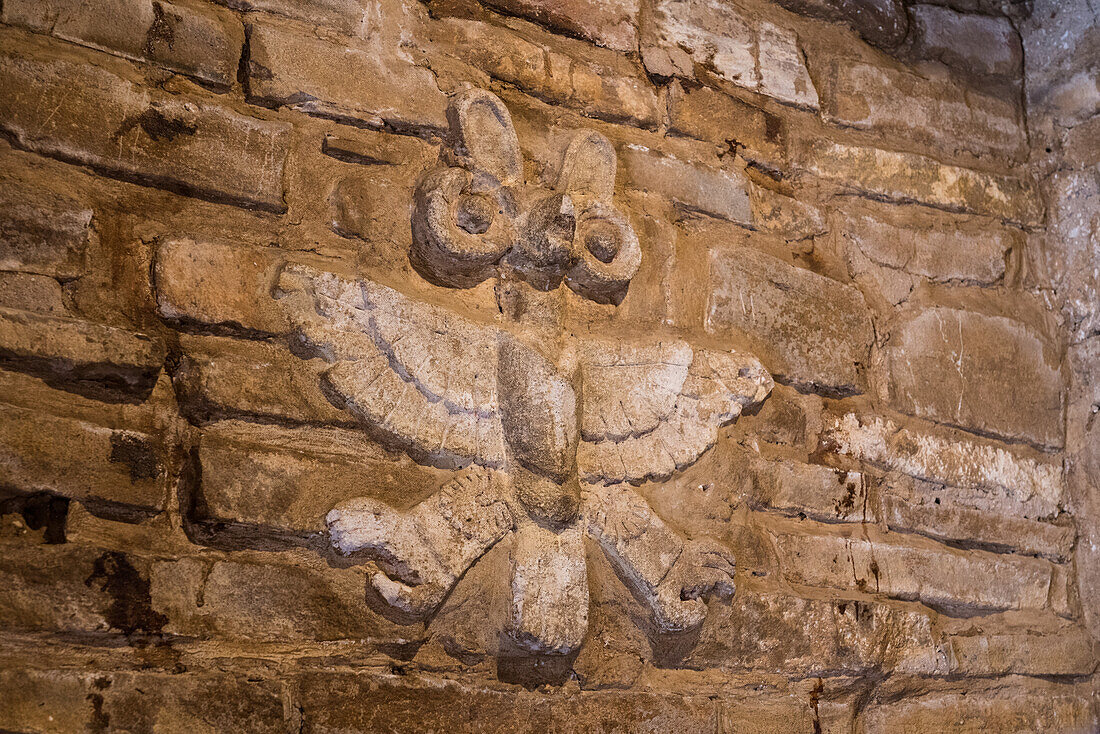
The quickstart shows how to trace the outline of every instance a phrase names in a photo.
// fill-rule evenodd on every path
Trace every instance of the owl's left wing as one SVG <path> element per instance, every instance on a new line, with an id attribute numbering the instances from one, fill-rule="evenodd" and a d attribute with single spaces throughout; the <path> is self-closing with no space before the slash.
<path id="1" fill-rule="evenodd" d="M 578 474 L 587 482 L 608 484 L 668 478 L 676 470 L 689 466 L 716 442 L 718 428 L 737 418 L 745 408 L 762 401 L 774 387 L 771 376 L 757 359 L 741 352 L 697 349 L 680 340 L 651 343 L 636 343 L 617 341 L 587 343 L 580 359 L 581 393 L 581 438 L 577 453 Z"/>

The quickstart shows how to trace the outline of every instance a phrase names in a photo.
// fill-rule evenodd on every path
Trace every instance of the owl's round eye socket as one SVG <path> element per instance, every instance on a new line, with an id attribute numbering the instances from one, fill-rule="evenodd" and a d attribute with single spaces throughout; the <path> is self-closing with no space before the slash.
<path id="1" fill-rule="evenodd" d="M 584 244 L 586 248 L 595 258 L 604 263 L 611 263 L 619 252 L 622 238 L 617 227 L 609 221 L 599 220 L 590 223 L 584 236 Z"/>
<path id="2" fill-rule="evenodd" d="M 485 233 L 490 228 L 498 207 L 497 201 L 492 197 L 485 195 L 463 195 L 457 203 L 455 210 L 455 219 L 458 226 L 468 233 L 478 235 Z"/>

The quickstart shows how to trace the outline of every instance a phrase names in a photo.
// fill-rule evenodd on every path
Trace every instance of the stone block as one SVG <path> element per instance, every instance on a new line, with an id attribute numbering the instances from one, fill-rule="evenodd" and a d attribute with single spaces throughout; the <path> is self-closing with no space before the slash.
<path id="1" fill-rule="evenodd" d="M 324 517 L 337 503 L 358 496 L 372 496 L 400 508 L 409 507 L 436 489 L 448 473 L 418 466 L 408 458 L 382 449 L 357 430 L 307 427 L 293 428 L 228 421 L 205 427 L 198 447 L 202 473 L 198 511 L 202 518 L 259 525 L 280 531 L 301 534 L 317 533 L 325 529 Z"/>
<path id="2" fill-rule="evenodd" d="M 285 318 L 271 295 L 280 270 L 286 259 L 286 253 L 276 248 L 254 248 L 185 239 L 166 240 L 159 246 L 155 258 L 153 276 L 158 308 L 162 317 L 179 321 L 223 326 L 233 329 L 270 334 L 286 332 L 287 326 Z"/>
<path id="3" fill-rule="evenodd" d="M 0 620 L 6 630 L 45 630 L 61 632 L 95 633 L 118 632 L 135 635 L 160 633 L 167 619 L 152 608 L 149 593 L 148 563 L 141 558 L 114 551 L 107 551 L 70 544 L 36 545 L 20 539 L 0 539 L 0 576 L 6 593 L 0 597 Z"/>
<path id="4" fill-rule="evenodd" d="M 163 449 L 156 438 L 138 431 L 113 429 L 82 421 L 0 403 L 0 485 L 25 493 L 45 492 L 91 503 L 121 504 L 140 514 L 154 513 L 164 509 L 167 497 L 167 469 Z"/>
<path id="5" fill-rule="evenodd" d="M 778 0 L 779 4 L 792 11 L 848 24 L 869 42 L 883 48 L 894 48 L 905 39 L 909 25 L 909 20 L 902 0 Z"/>
<path id="6" fill-rule="evenodd" d="M 946 215 L 933 215 L 926 212 L 914 213 L 899 207 L 884 207 L 869 211 L 850 210 L 840 216 L 839 232 L 844 241 L 879 266 L 921 276 L 936 282 L 954 282 L 983 285 L 994 285 L 1004 277 L 1006 255 L 1010 250 L 1022 251 L 1026 237 L 1021 230 L 997 225 L 989 221 Z"/>
<path id="7" fill-rule="evenodd" d="M 963 627 L 945 637 L 944 645 L 950 664 L 950 673 L 960 675 L 986 676 L 1015 674 L 1034 676 L 1086 676 L 1096 670 L 1100 656 L 1095 643 L 1084 628 L 1070 623 L 1055 624 L 1032 622 L 1028 624 L 998 626 L 980 621 L 974 625 Z"/>
<path id="8" fill-rule="evenodd" d="M 78 319 L 30 312 L 16 309 L 0 308 L 0 363 L 19 370 L 41 375 L 46 379 L 72 385 L 78 391 L 93 394 L 136 396 L 144 397 L 152 390 L 164 362 L 165 348 L 163 342 L 147 335 Z"/>
<path id="9" fill-rule="evenodd" d="M 44 314 L 63 315 L 66 311 L 61 284 L 52 277 L 28 273 L 0 271 L 0 311 L 12 309 Z"/>
<path id="10" fill-rule="evenodd" d="M 365 3 L 360 0 L 214 0 L 219 3 L 232 9 L 250 12 L 259 11 L 292 18 L 334 30 L 349 36 L 362 36 L 374 29 L 370 11 L 377 6 L 373 3 Z"/>
<path id="11" fill-rule="evenodd" d="M 208 420 L 230 417 L 248 417 L 292 421 L 311 424 L 346 424 L 354 421 L 351 415 L 335 407 L 323 394 L 321 388 L 322 373 L 329 365 L 318 358 L 305 360 L 293 355 L 284 344 L 214 337 L 180 335 L 182 358 L 173 377 L 184 408 L 193 419 Z"/>
<path id="12" fill-rule="evenodd" d="M 507 14 L 522 17 L 567 35 L 579 37 L 615 51 L 630 52 L 636 48 L 636 26 L 639 7 L 639 0 L 489 0 L 488 4 Z"/>
<path id="13" fill-rule="evenodd" d="M 942 423 L 1046 447 L 1060 447 L 1063 443 L 1062 379 L 1056 365 L 1048 360 L 1044 343 L 1025 326 L 1013 320 L 949 308 L 929 308 L 902 316 L 893 329 L 882 356 L 882 396 L 901 412 Z"/>
<path id="14" fill-rule="evenodd" d="M 244 32 L 240 21 L 228 11 L 206 5 L 174 3 L 161 0 L 110 0 L 90 4 L 77 0 L 12 0 L 4 3 L 1 16 L 5 23 L 19 26 L 135 60 L 148 61 L 224 88 L 230 87 L 234 82 L 244 40 Z"/>
<path id="15" fill-rule="evenodd" d="M 964 734 L 979 734 L 990 731 L 1007 732 L 1017 731 L 1038 734 L 1058 734 L 1093 731 L 1098 723 L 1097 714 L 1087 694 L 1075 692 L 1072 686 L 1015 681 L 1016 685 L 1002 684 L 987 691 L 972 690 L 949 692 L 936 692 L 886 703 L 872 702 L 860 716 L 862 731 L 868 734 L 883 734 L 902 731 L 914 734 L 929 734 L 948 731 Z"/>
<path id="16" fill-rule="evenodd" d="M 659 194 L 689 210 L 701 212 L 746 225 L 752 224 L 752 213 L 747 189 L 749 184 L 743 173 L 734 169 L 709 167 L 668 155 L 663 155 L 642 146 L 627 146 L 619 152 L 619 161 L 628 187 Z"/>
<path id="17" fill-rule="evenodd" d="M 210 671 L 176 674 L 147 671 L 134 672 L 106 670 L 99 672 L 87 672 L 71 668 L 43 669 L 37 666 L 0 671 L 0 685 L 11 694 L 0 698 L 0 726 L 7 730 L 34 732 L 119 731 L 184 731 L 201 734 L 229 731 L 244 731 L 275 734 L 286 732 L 280 683 L 240 671 Z"/>
<path id="18" fill-rule="evenodd" d="M 353 639 L 369 643 L 399 645 L 407 641 L 406 636 L 419 634 L 421 627 L 403 628 L 378 615 L 367 606 L 364 574 L 358 569 L 334 569 L 316 557 L 299 565 L 185 558 L 176 560 L 153 561 L 150 572 L 153 605 L 166 619 L 164 632 L 206 638 L 213 637 L 268 642 Z"/>
<path id="19" fill-rule="evenodd" d="M 298 688 L 308 729 L 318 732 L 377 730 L 379 721 L 392 732 L 419 730 L 425 721 L 432 721 L 439 731 L 465 731 L 473 729 L 488 734 L 532 734 L 549 730 L 572 734 L 584 731 L 591 722 L 604 722 L 623 731 L 654 732 L 681 731 L 713 731 L 717 705 L 708 696 L 638 691 L 575 692 L 559 689 L 547 693 L 491 687 L 417 674 L 393 675 L 317 672 L 298 676 Z M 353 707 L 340 704 L 350 699 L 361 703 Z"/>
<path id="20" fill-rule="evenodd" d="M 918 143 L 935 153 L 951 155 L 957 150 L 968 151 L 978 156 L 994 154 L 1015 162 L 1026 156 L 1027 141 L 1017 101 L 987 95 L 954 82 L 931 80 L 902 70 L 845 60 L 833 63 L 822 86 L 823 112 L 826 119 L 844 126 L 872 131 L 887 139 L 901 139 Z"/>
<path id="21" fill-rule="evenodd" d="M 619 54 L 589 47 L 577 41 L 555 38 L 532 32 L 522 33 L 481 22 L 451 18 L 442 20 L 434 32 L 435 44 L 465 62 L 483 70 L 495 79 L 511 84 L 548 103 L 578 110 L 584 115 L 614 122 L 623 122 L 649 129 L 656 128 L 662 117 L 656 90 L 638 65 Z"/>
<path id="22" fill-rule="evenodd" d="M 169 94 L 139 87 L 131 80 L 59 53 L 40 54 L 9 50 L 0 55 L 0 86 L 7 91 L 0 99 L 0 127 L 22 148 L 84 166 L 122 179 L 216 201 L 279 212 L 286 210 L 282 196 L 283 167 L 287 152 L 290 125 L 243 115 L 207 101 L 185 101 Z M 54 105 L 41 105 L 43 98 L 57 101 Z"/>
<path id="23" fill-rule="evenodd" d="M 803 166 L 811 172 L 848 190 L 867 196 L 897 203 L 918 203 L 950 211 L 988 214 L 1016 224 L 1030 225 L 1037 224 L 1042 214 L 1042 205 L 1036 189 L 1030 180 L 999 175 L 943 164 L 931 158 L 919 155 L 864 147 L 858 147 L 816 139 L 802 155 Z"/>
<path id="24" fill-rule="evenodd" d="M 70 197 L 55 194 L 26 182 L 17 183 L 6 181 L 0 188 L 0 269 L 39 274 L 66 280 L 78 277 L 84 272 L 84 252 L 91 233 L 92 210 Z"/>
<path id="25" fill-rule="evenodd" d="M 801 515 L 825 522 L 874 522 L 874 509 L 867 506 L 868 494 L 867 482 L 859 471 L 846 471 L 824 466 L 790 461 L 770 461 L 754 457 L 750 464 L 754 482 L 753 501 L 758 507 L 775 510 L 791 515 Z"/>
<path id="26" fill-rule="evenodd" d="M 722 81 L 772 97 L 786 105 L 816 110 L 819 104 L 817 92 L 807 70 L 799 41 L 793 30 L 776 25 L 730 4 L 716 4 L 693 0 L 659 0 L 643 25 L 642 56 L 647 68 L 656 75 L 694 79 L 694 65 L 709 68 Z"/>
<path id="27" fill-rule="evenodd" d="M 710 251 L 710 271 L 705 325 L 708 333 L 718 336 L 735 336 L 748 340 L 751 350 L 762 358 L 770 371 L 782 382 L 814 387 L 831 394 L 861 393 L 864 380 L 860 366 L 867 364 L 873 333 L 867 307 L 860 293 L 854 288 L 746 247 L 738 248 L 716 248 Z"/>
<path id="28" fill-rule="evenodd" d="M 691 668 L 720 668 L 789 675 L 865 675 L 875 670 L 915 674 L 941 674 L 946 672 L 946 660 L 933 626 L 932 615 L 917 608 L 872 601 L 808 599 L 777 592 L 740 590 L 729 606 L 714 606 L 701 632 L 698 643 L 684 663 Z"/>
<path id="29" fill-rule="evenodd" d="M 708 87 L 685 88 L 677 81 L 669 86 L 668 106 L 671 132 L 711 142 L 737 150 L 748 159 L 774 167 L 781 165 L 786 159 L 786 126 L 782 118 Z"/>
<path id="30" fill-rule="evenodd" d="M 919 601 L 934 608 L 954 614 L 968 614 L 1007 610 L 1042 609 L 1047 605 L 1053 570 L 1052 564 L 1041 559 L 1018 556 L 1005 556 L 977 550 L 962 551 L 930 543 L 905 544 L 897 534 L 877 541 L 865 537 L 817 536 L 781 532 L 776 536 L 777 549 L 784 578 L 791 583 L 883 594 L 892 598 Z"/>
<path id="31" fill-rule="evenodd" d="M 1007 18 L 971 13 L 960 13 L 951 8 L 928 4 L 916 4 L 910 10 L 912 22 L 910 42 L 915 52 L 926 58 L 937 60 L 960 71 L 971 74 L 1017 78 L 1022 71 L 1023 51 L 1020 36 Z"/>
<path id="32" fill-rule="evenodd" d="M 828 416 L 822 439 L 823 449 L 853 457 L 879 467 L 931 483 L 958 488 L 950 493 L 959 504 L 1011 517 L 1043 517 L 1056 513 L 1065 491 L 1061 463 L 1023 447 L 1011 447 L 956 431 L 900 427 L 891 420 L 848 413 L 842 416 Z"/>
<path id="33" fill-rule="evenodd" d="M 249 24 L 248 94 L 255 100 L 274 106 L 287 106 L 307 113 L 357 124 L 413 130 L 446 130 L 446 98 L 438 88 L 430 71 L 416 66 L 395 43 L 384 37 L 377 37 L 366 43 L 343 41 L 339 43 L 318 38 L 308 27 L 256 16 Z"/>

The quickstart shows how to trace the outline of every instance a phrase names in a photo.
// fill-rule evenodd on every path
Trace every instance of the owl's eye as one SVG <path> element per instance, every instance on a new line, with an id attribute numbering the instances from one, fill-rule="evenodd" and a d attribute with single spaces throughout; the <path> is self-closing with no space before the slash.
<path id="1" fill-rule="evenodd" d="M 622 241 L 618 228 L 610 222 L 603 220 L 597 220 L 589 224 L 584 235 L 584 244 L 586 248 L 595 258 L 604 263 L 610 263 L 618 254 Z"/>
<path id="2" fill-rule="evenodd" d="M 485 233 L 489 229 L 498 208 L 498 203 L 493 196 L 479 195 L 463 195 L 457 203 L 455 210 L 455 220 L 458 226 L 468 233 L 478 235 Z"/>

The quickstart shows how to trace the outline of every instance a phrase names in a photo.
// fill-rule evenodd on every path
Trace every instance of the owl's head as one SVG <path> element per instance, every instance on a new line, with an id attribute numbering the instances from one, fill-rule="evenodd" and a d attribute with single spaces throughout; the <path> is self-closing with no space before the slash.
<path id="1" fill-rule="evenodd" d="M 628 219 L 612 205 L 617 161 L 614 149 L 605 136 L 590 130 L 577 131 L 568 146 L 554 187 L 525 185 L 520 147 L 510 115 L 502 101 L 490 92 L 474 88 L 455 97 L 449 111 L 453 148 L 444 155 L 447 164 L 423 175 L 416 189 L 412 224 L 413 244 L 410 259 L 419 272 L 433 282 L 454 287 L 471 287 L 505 268 L 541 289 L 555 288 L 562 282 L 582 296 L 601 302 L 618 302 L 641 264 L 641 247 Z"/>

